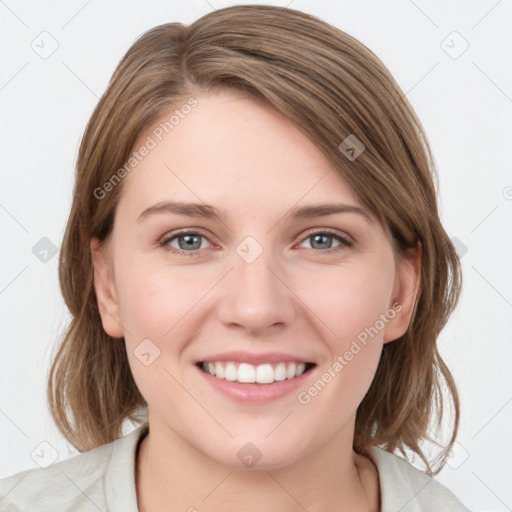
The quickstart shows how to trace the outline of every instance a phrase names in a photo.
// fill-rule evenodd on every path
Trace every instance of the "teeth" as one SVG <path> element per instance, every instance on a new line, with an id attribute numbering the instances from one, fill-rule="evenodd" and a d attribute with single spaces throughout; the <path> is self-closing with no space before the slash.
<path id="1" fill-rule="evenodd" d="M 252 383 L 256 382 L 256 371 L 253 365 L 242 363 L 239 366 L 237 376 L 239 382 L 248 383 Z"/>
<path id="2" fill-rule="evenodd" d="M 265 384 L 266 383 L 270 383 L 274 382 L 274 370 L 270 364 L 263 364 L 257 366 L 256 373 L 256 382 Z"/>
<path id="3" fill-rule="evenodd" d="M 237 380 L 237 369 L 234 363 L 231 362 L 226 365 L 224 378 L 229 381 L 233 381 Z"/>
<path id="4" fill-rule="evenodd" d="M 277 381 L 282 381 L 286 379 L 286 367 L 284 363 L 279 363 L 276 367 L 274 371 L 274 379 Z"/>
<path id="5" fill-rule="evenodd" d="M 217 376 L 217 377 L 222 379 L 225 377 L 225 373 L 224 368 L 221 364 L 221 363 L 216 362 L 214 366 L 214 371 L 213 373 L 210 369 L 210 374 Z"/>
<path id="6" fill-rule="evenodd" d="M 238 368 L 234 362 L 228 362 L 224 363 L 218 362 L 213 363 L 209 362 L 202 365 L 203 370 L 213 376 L 230 381 L 237 381 L 241 383 L 254 383 L 267 384 L 297 377 L 301 375 L 305 372 L 306 365 L 303 363 L 279 363 L 274 366 L 268 363 L 255 366 L 247 363 L 239 363 Z"/>

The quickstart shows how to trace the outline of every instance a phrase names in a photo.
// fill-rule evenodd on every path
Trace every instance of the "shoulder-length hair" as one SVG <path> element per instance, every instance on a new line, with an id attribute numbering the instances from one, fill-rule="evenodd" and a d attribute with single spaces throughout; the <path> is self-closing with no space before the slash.
<path id="1" fill-rule="evenodd" d="M 459 399 L 454 381 L 437 348 L 437 338 L 459 300 L 463 280 L 458 255 L 440 221 L 437 204 L 438 175 L 426 135 L 410 103 L 386 67 L 372 51 L 350 35 L 313 16 L 292 9 L 259 5 L 223 7 L 190 24 L 166 23 L 147 31 L 131 46 L 118 65 L 85 130 L 78 154 L 72 207 L 63 239 L 59 262 L 59 280 L 63 296 L 71 315 L 71 323 L 63 335 L 49 372 L 47 393 L 51 415 L 65 438 L 81 452 L 120 438 L 124 420 L 138 421 L 137 412 L 147 406 L 132 377 L 124 343 L 117 342 L 103 331 L 94 287 L 90 243 L 92 236 L 104 243 L 112 232 L 114 214 L 123 185 L 122 181 L 99 198 L 98 192 L 129 159 L 136 141 L 158 118 L 202 91 L 235 90 L 275 108 L 297 125 L 327 156 L 364 205 L 372 211 L 387 230 L 397 258 L 420 243 L 422 258 L 419 292 L 407 332 L 393 342 L 385 344 L 374 380 L 357 410 L 353 448 L 357 453 L 368 454 L 370 445 L 378 445 L 390 452 L 411 450 L 422 458 L 429 474 L 436 474 L 443 466 L 456 437 L 459 421 Z M 434 473 L 420 446 L 424 439 L 439 444 L 429 436 L 430 420 L 437 418 L 440 426 L 447 396 L 455 408 L 452 433 L 439 467 Z M 353 133 L 366 147 L 357 159 L 348 159 L 338 146 Z"/>

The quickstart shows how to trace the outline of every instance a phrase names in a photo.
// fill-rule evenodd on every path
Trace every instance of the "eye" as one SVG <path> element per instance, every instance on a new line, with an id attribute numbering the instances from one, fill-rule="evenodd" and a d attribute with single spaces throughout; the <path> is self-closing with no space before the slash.
<path id="1" fill-rule="evenodd" d="M 159 244 L 159 245 L 172 252 L 189 256 L 194 256 L 198 254 L 197 251 L 206 248 L 211 244 L 206 243 L 204 247 L 202 241 L 208 240 L 205 236 L 195 231 L 182 231 L 177 233 L 172 233 L 168 236 L 164 237 Z"/>
<path id="2" fill-rule="evenodd" d="M 315 252 L 327 252 L 331 253 L 339 250 L 343 250 L 344 248 L 353 246 L 354 244 L 349 238 L 336 231 L 326 229 L 325 230 L 309 233 L 302 243 L 311 240 L 311 249 L 319 249 L 321 250 Z M 332 238 L 339 242 L 338 246 L 332 247 Z"/>

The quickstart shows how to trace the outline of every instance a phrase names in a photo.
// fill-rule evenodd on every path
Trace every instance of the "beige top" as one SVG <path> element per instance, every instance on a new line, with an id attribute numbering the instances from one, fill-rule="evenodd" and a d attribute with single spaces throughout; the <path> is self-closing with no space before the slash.
<path id="1" fill-rule="evenodd" d="M 148 431 L 147 423 L 136 428 L 129 434 L 113 442 L 53 464 L 46 468 L 31 469 L 0 480 L 0 511 L 8 512 L 138 512 L 135 482 L 135 469 L 136 455 L 139 444 Z M 400 457 L 373 446 L 371 452 L 378 470 L 381 494 L 381 512 L 470 512 L 448 489 Z"/>

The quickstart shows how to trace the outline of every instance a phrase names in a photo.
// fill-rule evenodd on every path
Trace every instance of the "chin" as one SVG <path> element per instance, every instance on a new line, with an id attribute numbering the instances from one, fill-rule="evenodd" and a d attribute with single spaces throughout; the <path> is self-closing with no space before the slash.
<path id="1" fill-rule="evenodd" d="M 218 442 L 215 447 L 223 450 L 216 449 L 212 450 L 212 446 L 204 447 L 203 453 L 218 463 L 235 470 L 247 470 L 251 471 L 264 470 L 273 470 L 283 468 L 292 464 L 305 455 L 307 450 L 298 449 L 301 440 L 288 436 L 285 444 L 283 435 L 272 440 L 264 438 L 269 433 L 258 436 L 244 436 L 244 440 L 236 439 L 231 439 L 226 443 Z M 250 441 L 251 437 L 254 441 Z"/>
<path id="2" fill-rule="evenodd" d="M 228 453 L 218 454 L 218 457 L 213 457 L 217 463 L 234 470 L 257 471 L 264 471 L 280 469 L 284 468 L 292 464 L 300 458 L 300 455 L 295 452 L 267 454 L 263 451 L 248 450 L 242 455 L 240 460 L 238 457 L 238 451 L 235 457 Z M 249 447 L 242 447 L 242 450 Z"/>

